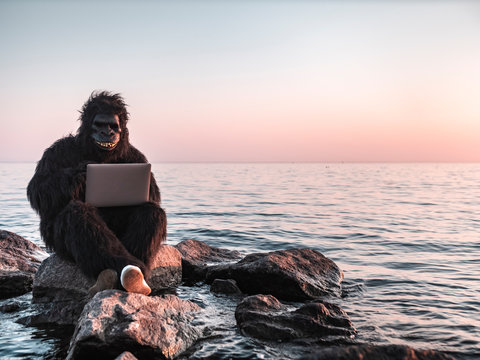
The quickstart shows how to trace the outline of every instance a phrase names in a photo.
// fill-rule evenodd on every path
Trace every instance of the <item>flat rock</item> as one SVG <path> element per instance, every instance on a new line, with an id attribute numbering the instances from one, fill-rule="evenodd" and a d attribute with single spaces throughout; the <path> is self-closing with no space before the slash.
<path id="1" fill-rule="evenodd" d="M 32 290 L 32 285 L 34 277 L 43 259 L 48 258 L 48 254 L 35 244 L 16 234 L 5 230 L 0 230 L 0 298 L 7 298 L 22 295 Z"/>
<path id="2" fill-rule="evenodd" d="M 234 260 L 238 260 L 243 256 L 237 251 L 235 251 L 213 247 L 204 242 L 192 239 L 191 239 L 180 242 L 175 246 L 180 252 L 182 256 L 183 278 L 190 281 L 204 281 L 207 272 L 208 266 L 212 264 L 230 262 Z"/>
<path id="3" fill-rule="evenodd" d="M 323 349 L 313 354 L 301 358 L 301 360 L 455 360 L 454 358 L 446 354 L 432 350 L 417 350 L 405 345 L 377 345 L 363 344 L 361 345 L 354 345 L 343 347 L 336 346 Z"/>
<path id="4" fill-rule="evenodd" d="M 237 323 L 242 333 L 256 338 L 276 341 L 309 340 L 327 339 L 331 342 L 335 339 L 352 339 L 356 332 L 347 314 L 337 305 L 325 302 L 316 301 L 305 304 L 296 310 L 292 310 L 278 301 L 275 297 L 268 295 L 254 295 L 246 298 L 236 307 L 235 316 Z"/>
<path id="5" fill-rule="evenodd" d="M 75 324 L 84 306 L 88 300 L 88 289 L 95 283 L 95 279 L 86 277 L 75 264 L 62 259 L 58 255 L 53 254 L 43 262 L 35 276 L 33 284 L 33 303 L 37 304 L 39 309 L 38 314 L 31 316 L 27 319 L 23 319 L 21 323 L 28 324 L 52 323 L 61 324 Z M 153 268 L 151 275 L 147 280 L 152 289 L 152 294 L 157 294 L 163 291 L 179 285 L 181 281 L 181 255 L 173 246 L 163 245 L 152 262 Z"/>
<path id="6" fill-rule="evenodd" d="M 95 295 L 85 307 L 76 327 L 70 346 L 67 359 L 114 358 L 127 351 L 136 357 L 142 359 L 147 358 L 170 359 L 179 355 L 193 344 L 201 335 L 201 331 L 190 324 L 196 312 L 200 311 L 200 307 L 190 301 L 182 300 L 176 296 L 168 294 L 160 297 L 154 296 L 150 297 L 116 290 L 105 290 Z"/>
<path id="7" fill-rule="evenodd" d="M 334 262 L 315 250 L 311 249 L 291 249 L 271 252 L 250 254 L 237 263 L 209 267 L 206 276 L 206 282 L 211 283 L 216 279 L 234 279 L 243 293 L 250 294 L 270 294 L 280 299 L 291 301 L 302 301 L 317 298 L 328 295 L 341 296 L 340 284 L 343 278 L 343 273 Z"/>

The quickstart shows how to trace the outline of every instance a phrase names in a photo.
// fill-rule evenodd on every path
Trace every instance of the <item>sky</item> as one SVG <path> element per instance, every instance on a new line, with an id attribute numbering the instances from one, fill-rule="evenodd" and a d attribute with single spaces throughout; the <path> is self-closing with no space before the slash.
<path id="1" fill-rule="evenodd" d="M 320 1 L 232 1 L 147 1 L 31 1 L 0 0 L 0 161 L 38 161 L 46 148 L 59 138 L 76 132 L 80 108 L 94 90 L 106 90 L 123 94 L 130 113 L 129 129 L 131 143 L 141 150 L 151 162 L 234 162 L 267 161 L 304 162 L 476 162 L 480 161 L 480 2 L 455 0 L 426 1 Z"/>

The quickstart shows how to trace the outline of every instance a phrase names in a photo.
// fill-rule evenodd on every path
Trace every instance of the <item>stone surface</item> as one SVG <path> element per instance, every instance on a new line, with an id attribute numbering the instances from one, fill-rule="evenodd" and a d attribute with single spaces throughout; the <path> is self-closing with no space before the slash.
<path id="1" fill-rule="evenodd" d="M 137 360 L 137 358 L 131 353 L 127 351 L 125 352 L 124 352 L 115 358 L 115 360 Z"/>
<path id="2" fill-rule="evenodd" d="M 31 305 L 31 294 L 26 293 L 22 296 L 6 299 L 0 301 L 0 313 L 13 313 L 28 309 Z"/>
<path id="3" fill-rule="evenodd" d="M 35 244 L 16 234 L 5 230 L 0 230 L 0 298 L 5 298 L 22 295 L 32 290 L 33 278 L 43 259 L 48 258 L 48 254 Z"/>
<path id="4" fill-rule="evenodd" d="M 38 313 L 22 320 L 23 324 L 40 324 L 45 323 L 68 324 L 75 324 L 84 306 L 88 300 L 88 289 L 95 283 L 95 279 L 87 278 L 75 264 L 61 259 L 58 255 L 53 254 L 43 262 L 35 276 L 33 287 L 33 303 L 37 304 Z M 152 263 L 154 268 L 150 277 L 147 281 L 152 289 L 152 294 L 156 294 L 166 289 L 178 286 L 181 281 L 181 255 L 173 246 L 163 245 Z"/>
<path id="5" fill-rule="evenodd" d="M 175 247 L 168 245 L 162 245 L 160 249 L 151 263 L 152 269 L 150 276 L 147 281 L 152 289 L 152 293 L 153 295 L 163 290 L 179 286 L 182 280 L 182 257 L 180 252 Z"/>
<path id="6" fill-rule="evenodd" d="M 88 290 L 96 281 L 85 276 L 75 264 L 61 259 L 58 255 L 53 254 L 43 262 L 35 276 L 33 287 L 33 297 L 32 302 L 36 305 L 37 313 L 21 320 L 21 322 L 27 325 L 31 325 L 47 323 L 52 323 L 64 325 L 75 324 L 84 306 L 88 300 Z"/>
<path id="7" fill-rule="evenodd" d="M 290 312 L 288 307 L 282 304 L 274 297 L 270 295 L 254 295 L 246 298 L 238 305 L 235 314 L 235 318 L 240 329 L 244 334 L 261 339 L 286 341 L 300 339 L 316 339 L 329 338 L 331 341 L 333 337 L 343 338 L 352 338 L 356 332 L 348 316 L 339 306 L 329 303 L 317 301 L 305 304 L 298 309 Z"/>
<path id="8" fill-rule="evenodd" d="M 180 354 L 193 344 L 201 335 L 201 331 L 191 325 L 196 312 L 200 310 L 199 306 L 189 301 L 181 300 L 176 296 L 168 294 L 161 297 L 154 296 L 152 297 L 115 290 L 106 290 L 96 294 L 92 300 L 86 305 L 78 322 L 71 343 L 67 359 L 98 358 L 114 358 L 127 350 L 139 359 L 148 358 L 170 359 Z"/>
<path id="9" fill-rule="evenodd" d="M 241 258 L 241 254 L 237 251 L 234 251 L 213 247 L 201 241 L 190 239 L 181 242 L 174 246 L 180 251 L 182 256 L 183 278 L 189 281 L 203 281 L 205 278 L 209 264 L 230 262 L 233 260 L 237 260 Z"/>
<path id="10" fill-rule="evenodd" d="M 343 347 L 338 346 L 322 349 L 315 353 L 301 358 L 303 360 L 454 360 L 454 358 L 446 354 L 432 350 L 417 350 L 404 345 L 373 345 L 365 344 L 363 345 L 355 345 Z"/>
<path id="11" fill-rule="evenodd" d="M 241 294 L 241 290 L 238 287 L 235 280 L 229 279 L 225 280 L 221 279 L 215 279 L 212 284 L 210 290 L 215 293 L 232 294 Z"/>
<path id="12" fill-rule="evenodd" d="M 210 283 L 217 279 L 234 279 L 243 293 L 250 294 L 270 294 L 280 299 L 295 301 L 301 301 L 318 298 L 327 295 L 340 296 L 341 292 L 340 284 L 343 278 L 343 274 L 336 264 L 316 250 L 310 249 L 291 249 L 271 252 L 250 254 L 237 263 L 209 267 L 206 276 L 206 282 Z"/>

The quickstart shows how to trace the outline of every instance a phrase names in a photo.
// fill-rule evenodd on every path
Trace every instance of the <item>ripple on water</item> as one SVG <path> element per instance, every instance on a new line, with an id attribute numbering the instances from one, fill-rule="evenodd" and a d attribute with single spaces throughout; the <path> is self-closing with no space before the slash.
<path id="1" fill-rule="evenodd" d="M 480 210 L 480 164 L 197 164 L 153 164 L 153 170 L 162 191 L 162 200 L 168 216 L 169 245 L 190 238 L 206 241 L 210 245 L 238 250 L 245 254 L 258 251 L 269 251 L 299 247 L 313 247 L 336 262 L 345 273 L 344 298 L 337 301 L 348 312 L 358 332 L 358 340 L 379 343 L 402 343 L 415 347 L 442 349 L 450 352 L 459 359 L 478 359 L 480 331 L 478 268 L 480 264 L 480 221 L 478 217 Z M 232 317 L 235 301 L 211 295 L 206 287 L 180 290 L 185 298 L 196 298 L 210 313 L 210 319 L 203 319 L 211 330 L 211 339 L 202 342 L 192 355 L 198 358 L 251 358 L 298 358 L 306 348 L 290 349 L 282 344 L 269 344 L 243 337 L 237 331 Z M 38 228 L 38 216 L 30 209 L 24 190 L 36 165 L 32 164 L 0 164 L 0 228 L 18 233 L 42 246 Z M 0 357 L 21 357 L 42 358 L 57 347 L 55 337 L 46 330 L 27 328 L 15 323 L 15 314 L 0 314 L 0 343 L 5 344 L 0 350 Z"/>

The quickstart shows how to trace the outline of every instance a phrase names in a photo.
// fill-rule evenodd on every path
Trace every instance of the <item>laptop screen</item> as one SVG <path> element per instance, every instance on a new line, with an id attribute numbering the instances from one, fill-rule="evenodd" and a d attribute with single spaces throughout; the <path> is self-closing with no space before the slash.
<path id="1" fill-rule="evenodd" d="M 85 201 L 90 204 L 97 207 L 127 206 L 134 205 L 138 205 L 147 202 L 149 198 L 150 176 L 151 164 L 139 163 L 129 163 L 127 164 L 88 164 L 87 169 L 86 192 Z"/>

